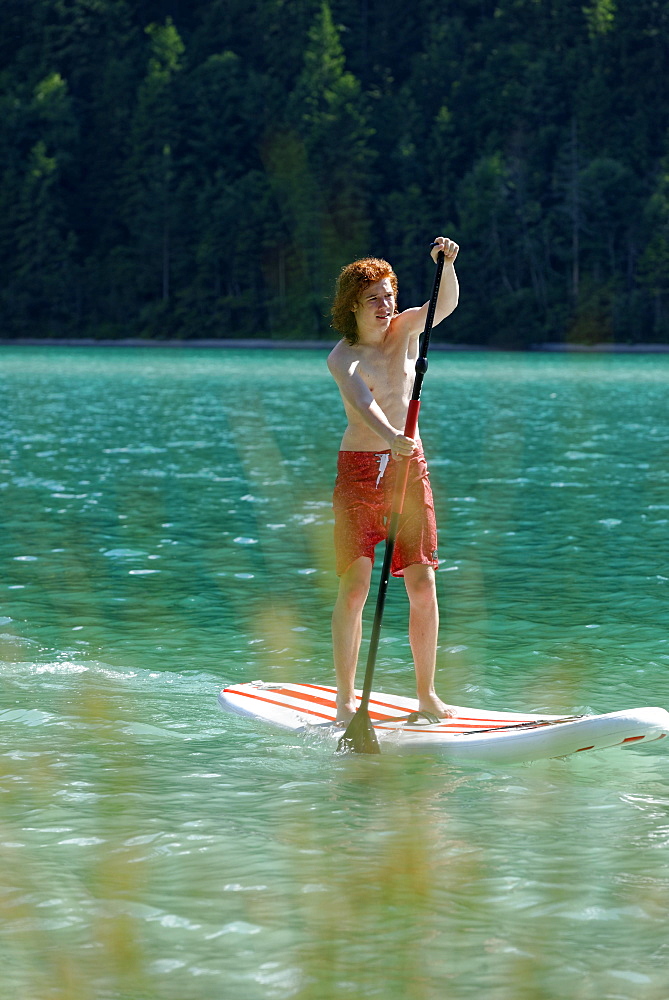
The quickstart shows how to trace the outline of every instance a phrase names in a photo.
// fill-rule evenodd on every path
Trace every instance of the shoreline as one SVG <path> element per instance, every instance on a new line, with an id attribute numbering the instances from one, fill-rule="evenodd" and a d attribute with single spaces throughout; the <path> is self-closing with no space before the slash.
<path id="1" fill-rule="evenodd" d="M 72 338 L 22 338 L 10 339 L 0 338 L 0 347 L 12 346 L 77 347 L 123 347 L 187 349 L 191 348 L 224 349 L 325 350 L 330 351 L 335 345 L 337 340 L 274 340 L 263 338 L 176 340 L 153 340 L 137 338 L 116 339 Z M 669 344 L 655 343 L 625 344 L 621 343 L 600 343 L 588 345 L 557 342 L 535 343 L 524 349 L 505 348 L 486 345 L 460 344 L 432 341 L 429 348 L 434 351 L 537 353 L 658 354 L 669 353 Z"/>

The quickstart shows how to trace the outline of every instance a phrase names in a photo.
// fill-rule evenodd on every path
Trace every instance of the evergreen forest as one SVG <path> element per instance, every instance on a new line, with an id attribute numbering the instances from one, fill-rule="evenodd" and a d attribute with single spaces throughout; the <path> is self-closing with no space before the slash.
<path id="1" fill-rule="evenodd" d="M 449 235 L 460 243 L 461 305 L 434 338 L 515 350 L 547 343 L 669 343 L 669 0 L 272 0 L 2 0 L 0 44 L 0 338 L 333 339 L 328 307 L 339 268 L 357 256 L 382 256 L 392 262 L 400 281 L 400 308 L 421 303 L 429 294 L 433 269 L 428 247 L 434 235 Z"/>

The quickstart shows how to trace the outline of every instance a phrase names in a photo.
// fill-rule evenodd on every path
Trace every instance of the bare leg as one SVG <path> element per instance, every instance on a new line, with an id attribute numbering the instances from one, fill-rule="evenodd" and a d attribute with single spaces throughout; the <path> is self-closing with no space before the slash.
<path id="1" fill-rule="evenodd" d="M 410 603 L 409 635 L 416 675 L 417 693 L 420 710 L 431 712 L 441 717 L 449 717 L 455 714 L 436 694 L 434 684 L 439 617 L 434 570 L 428 565 L 414 564 L 406 567 L 404 575 L 405 584 Z"/>
<path id="2" fill-rule="evenodd" d="M 368 557 L 359 557 L 340 579 L 339 590 L 332 617 L 332 629 L 334 664 L 337 682 L 337 721 L 348 723 L 356 711 L 356 703 L 354 691 L 356 666 L 362 637 L 362 612 L 368 595 L 371 577 L 372 563 Z"/>

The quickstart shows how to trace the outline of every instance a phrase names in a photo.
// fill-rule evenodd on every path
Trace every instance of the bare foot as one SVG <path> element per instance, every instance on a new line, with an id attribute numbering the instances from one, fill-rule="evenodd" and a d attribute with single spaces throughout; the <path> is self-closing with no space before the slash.
<path id="1" fill-rule="evenodd" d="M 447 705 L 435 694 L 419 699 L 419 710 L 429 712 L 441 718 L 452 718 L 457 716 L 457 710 L 451 706 Z"/>
<path id="2" fill-rule="evenodd" d="M 337 713 L 335 723 L 338 726 L 345 727 L 349 724 L 356 712 L 356 707 L 355 700 L 341 703 L 337 702 Z"/>

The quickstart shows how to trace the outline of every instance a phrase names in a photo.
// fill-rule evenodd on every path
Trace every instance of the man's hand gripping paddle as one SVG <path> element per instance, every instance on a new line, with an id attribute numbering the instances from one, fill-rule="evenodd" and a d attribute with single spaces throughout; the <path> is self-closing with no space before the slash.
<path id="1" fill-rule="evenodd" d="M 403 506 L 408 477 L 410 458 L 400 459 L 400 466 L 397 472 L 390 520 L 372 630 L 360 705 L 338 743 L 337 752 L 352 752 L 372 754 L 380 754 L 379 744 L 369 714 L 368 708 L 379 641 L 382 620 L 394 548 Z M 404 436 L 413 438 L 416 432 L 420 405 L 420 397 L 423 379 L 428 367 L 427 356 L 444 262 L 444 254 L 441 250 L 437 256 L 437 266 L 424 331 L 421 338 L 419 353 L 415 368 L 415 377 L 412 395 L 408 408 L 404 431 Z"/>

